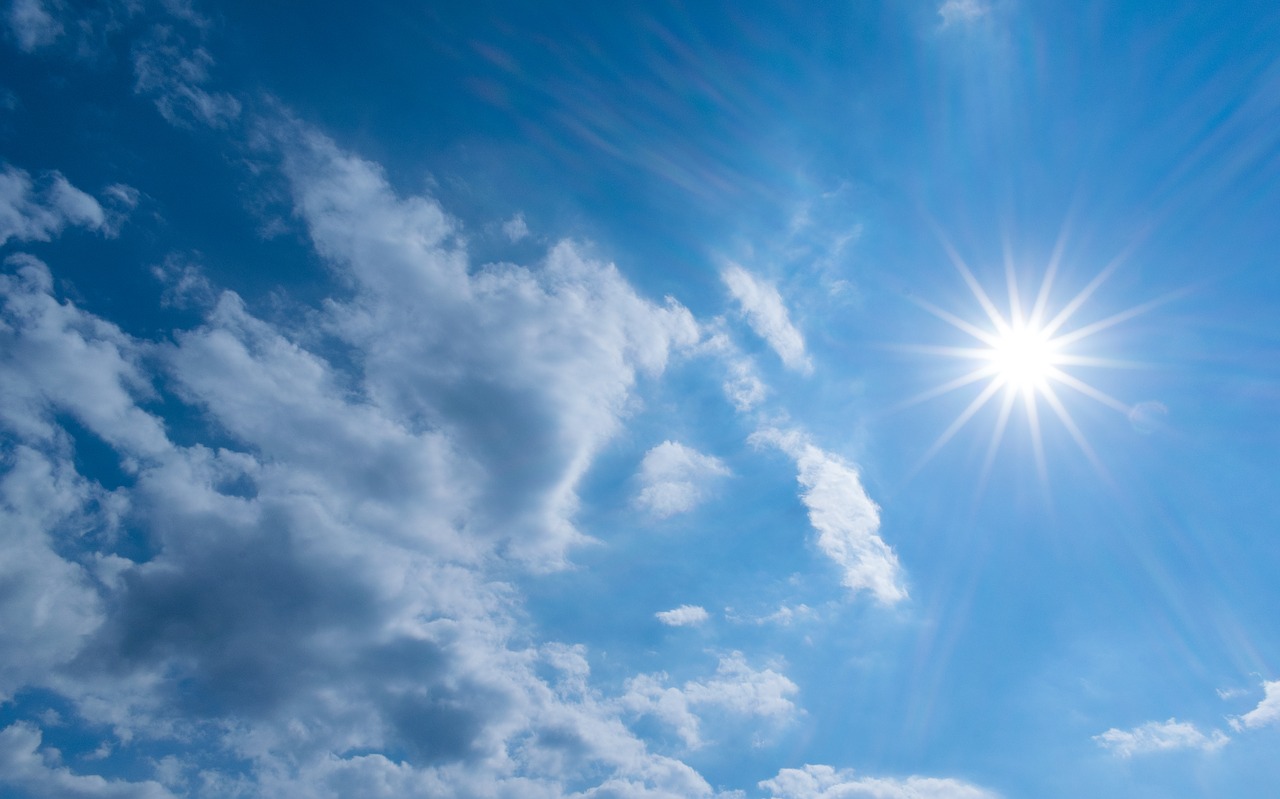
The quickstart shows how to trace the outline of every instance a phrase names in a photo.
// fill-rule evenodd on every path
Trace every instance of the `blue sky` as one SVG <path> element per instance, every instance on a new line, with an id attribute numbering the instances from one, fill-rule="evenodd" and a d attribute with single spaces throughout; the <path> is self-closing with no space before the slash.
<path id="1" fill-rule="evenodd" d="M 1279 515 L 1280 287 L 1280 12 L 1271 4 L 1018 3 L 1013 0 L 843 2 L 796 11 L 779 4 L 226 3 L 11 0 L 3 7 L 0 76 L 0 795 L 19 797 L 509 797 L 595 799 L 951 799 L 1264 795 L 1279 779 Z"/>

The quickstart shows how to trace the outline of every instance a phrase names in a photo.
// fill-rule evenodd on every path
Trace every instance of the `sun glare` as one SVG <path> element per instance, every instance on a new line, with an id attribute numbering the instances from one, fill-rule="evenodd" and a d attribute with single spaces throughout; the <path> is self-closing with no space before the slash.
<path id="1" fill-rule="evenodd" d="M 1044 331 L 1024 324 L 1016 324 L 1001 333 L 990 350 L 989 355 L 996 377 L 1009 388 L 1024 391 L 1041 389 L 1055 367 L 1056 359 L 1056 348 Z"/>
<path id="2" fill-rule="evenodd" d="M 1113 261 L 1067 303 L 1050 316 L 1050 297 L 1062 248 L 1062 241 L 1046 268 L 1030 310 L 1024 309 L 1012 260 L 1006 257 L 1005 269 L 1008 306 L 1000 310 L 958 254 L 947 244 L 948 253 L 986 317 L 973 322 L 923 301 L 916 300 L 925 310 L 974 339 L 971 346 L 924 346 L 910 349 L 974 362 L 974 368 L 907 401 L 908 405 L 973 386 L 983 386 L 924 455 L 915 468 L 920 469 L 966 424 L 994 399 L 1000 407 L 991 434 L 982 475 L 984 482 L 1016 407 L 1020 405 L 1026 421 L 1041 478 L 1046 478 L 1041 420 L 1046 407 L 1065 429 L 1102 476 L 1106 472 L 1058 392 L 1064 388 L 1128 415 L 1130 407 L 1071 373 L 1073 367 L 1130 367 L 1128 362 L 1074 353 L 1073 346 L 1096 334 L 1149 309 L 1157 302 L 1147 303 L 1079 327 L 1069 328 L 1069 323 L 1121 261 Z"/>

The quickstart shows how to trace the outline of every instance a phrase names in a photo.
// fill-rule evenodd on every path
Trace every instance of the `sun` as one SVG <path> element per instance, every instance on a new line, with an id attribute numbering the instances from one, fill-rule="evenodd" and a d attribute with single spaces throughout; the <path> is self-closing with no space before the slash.
<path id="1" fill-rule="evenodd" d="M 996 378 L 1010 389 L 1023 392 L 1043 390 L 1058 362 L 1057 354 L 1059 349 L 1051 338 L 1041 329 L 1023 323 L 1013 325 L 1000 333 L 990 347 L 988 355 Z"/>
<path id="2" fill-rule="evenodd" d="M 1069 412 L 1062 390 L 1087 398 L 1127 415 L 1132 407 L 1102 391 L 1074 373 L 1081 367 L 1132 367 L 1132 362 L 1077 353 L 1074 349 L 1079 343 L 1156 305 L 1159 301 L 1146 303 L 1075 328 L 1070 324 L 1103 282 L 1119 266 L 1120 258 L 1107 265 L 1092 281 L 1054 313 L 1049 310 L 1062 247 L 1061 242 L 1044 271 L 1038 290 L 1028 308 L 1020 291 L 1013 261 L 1006 256 L 1005 271 L 1008 304 L 1000 309 L 952 247 L 945 245 L 952 261 L 986 317 L 972 321 L 916 298 L 915 303 L 971 338 L 967 346 L 914 346 L 907 349 L 973 362 L 973 368 L 953 380 L 930 389 L 903 404 L 910 405 L 977 385 L 982 388 L 922 456 L 913 472 L 923 467 L 949 440 L 989 403 L 998 401 L 999 409 L 988 445 L 981 478 L 985 481 L 1016 406 L 1023 410 L 1041 478 L 1046 478 L 1041 419 L 1051 414 L 1059 422 L 1102 476 L 1106 474 L 1100 460 Z"/>

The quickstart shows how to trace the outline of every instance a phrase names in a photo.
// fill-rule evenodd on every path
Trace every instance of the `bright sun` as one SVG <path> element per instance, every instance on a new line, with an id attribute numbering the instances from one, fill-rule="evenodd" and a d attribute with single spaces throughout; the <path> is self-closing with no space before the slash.
<path id="1" fill-rule="evenodd" d="M 1049 262 L 1031 308 L 1024 309 L 1011 260 L 1006 259 L 1005 270 L 1009 302 L 1005 310 L 998 308 L 956 252 L 948 246 L 948 253 L 987 319 L 972 322 L 928 303 L 916 300 L 925 310 L 975 339 L 974 345 L 911 347 L 918 351 L 976 362 L 973 369 L 908 401 L 912 405 L 986 380 L 986 384 L 921 458 L 918 470 L 986 405 L 999 395 L 999 411 L 992 433 L 983 470 L 984 481 L 1016 404 L 1020 398 L 1041 476 L 1046 477 L 1041 430 L 1041 407 L 1046 405 L 1101 474 L 1103 467 L 1058 394 L 1062 386 L 1128 415 L 1130 407 L 1070 373 L 1073 367 L 1125 367 L 1127 362 L 1072 353 L 1072 346 L 1099 332 L 1142 313 L 1160 301 L 1150 302 L 1067 331 L 1068 324 L 1098 287 L 1120 263 L 1114 260 L 1055 314 L 1049 314 L 1049 302 L 1061 248 Z"/>
<path id="2" fill-rule="evenodd" d="M 1009 328 L 998 335 L 989 352 L 989 357 L 996 377 L 1009 388 L 1025 391 L 1031 391 L 1044 387 L 1057 361 L 1055 343 L 1041 330 L 1021 324 Z"/>

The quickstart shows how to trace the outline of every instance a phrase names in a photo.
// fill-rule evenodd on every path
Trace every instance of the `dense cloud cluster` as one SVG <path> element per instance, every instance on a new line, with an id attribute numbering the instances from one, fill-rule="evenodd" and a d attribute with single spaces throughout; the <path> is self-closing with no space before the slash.
<path id="1" fill-rule="evenodd" d="M 701 325 L 679 301 L 645 299 L 616 268 L 561 240 L 535 265 L 472 263 L 461 228 L 433 198 L 397 194 L 380 168 L 280 110 L 246 120 L 240 99 L 207 87 L 213 56 L 171 27 L 154 25 L 131 49 L 134 87 L 174 126 L 225 130 L 233 125 L 283 185 L 312 250 L 332 270 L 338 294 L 268 319 L 175 254 L 151 271 L 167 285 L 164 301 L 200 311 L 200 322 L 163 338 L 141 338 L 68 298 L 49 264 L 11 245 L 0 281 L 0 703 L 43 695 L 59 707 L 0 727 L 0 789 L 25 796 L 560 797 L 727 797 L 681 758 L 715 740 L 714 723 L 777 732 L 804 715 L 782 662 L 733 651 L 713 654 L 714 672 L 678 681 L 661 672 L 632 675 L 612 696 L 594 685 L 585 647 L 537 639 L 509 575 L 561 568 L 587 536 L 576 524 L 581 482 L 603 447 L 621 431 L 638 388 L 660 377 L 674 358 L 717 358 L 731 406 L 747 414 L 767 393 L 751 360 L 732 342 L 722 320 Z M 762 433 L 794 458 L 821 549 L 842 567 L 845 586 L 889 604 L 905 597 L 895 556 L 878 536 L 878 514 L 852 467 L 794 433 Z M 37 176 L 7 164 L 0 174 L 0 245 L 52 241 L 70 226 L 112 237 L 138 202 L 138 191 L 112 184 L 96 199 L 55 171 Z M 650 450 L 638 468 L 635 504 L 659 519 L 693 510 L 730 471 L 721 459 L 667 440 Z M 814 369 L 776 289 L 735 266 L 724 278 L 751 325 L 795 371 Z M 10 4 L 9 31 L 24 52 L 52 46 L 68 32 L 52 5 L 32 0 Z M 777 796 L 852 796 L 868 784 L 806 766 L 813 791 L 787 772 L 761 786 Z M 71 723 L 98 744 L 97 753 L 68 764 L 46 739 Z M 902 782 L 919 796 L 981 796 L 950 781 Z M 706 609 L 688 604 L 656 615 L 670 627 L 706 623 Z M 189 5 L 173 0 L 165 12 L 200 29 L 204 22 Z M 92 764 L 115 751 L 125 765 L 101 777 Z M 502 228 L 513 243 L 530 235 L 522 216 Z M 656 723 L 672 735 L 654 739 L 637 732 Z"/>

